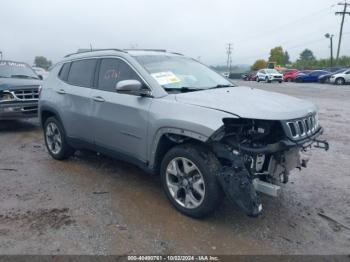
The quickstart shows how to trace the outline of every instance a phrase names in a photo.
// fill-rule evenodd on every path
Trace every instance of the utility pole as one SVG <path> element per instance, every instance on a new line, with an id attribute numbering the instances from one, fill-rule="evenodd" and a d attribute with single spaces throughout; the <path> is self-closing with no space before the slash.
<path id="1" fill-rule="evenodd" d="M 336 61 L 338 65 L 338 63 L 341 43 L 343 31 L 343 26 L 346 14 L 350 15 L 350 12 L 347 12 L 347 6 L 350 4 L 346 2 L 346 0 L 345 1 L 344 3 L 338 3 L 338 5 L 343 6 L 345 6 L 344 7 L 343 11 L 336 12 L 335 14 L 338 15 L 342 15 L 341 25 L 340 28 L 339 39 L 337 53 Z"/>
<path id="2" fill-rule="evenodd" d="M 333 39 L 334 35 L 332 34 L 327 33 L 326 35 L 325 33 L 325 37 L 330 39 L 330 66 L 333 67 Z"/>
<path id="3" fill-rule="evenodd" d="M 232 43 L 228 43 L 226 48 L 227 58 L 227 68 L 229 75 L 231 72 L 231 66 L 232 62 L 231 57 L 233 46 L 232 48 L 233 44 Z"/>

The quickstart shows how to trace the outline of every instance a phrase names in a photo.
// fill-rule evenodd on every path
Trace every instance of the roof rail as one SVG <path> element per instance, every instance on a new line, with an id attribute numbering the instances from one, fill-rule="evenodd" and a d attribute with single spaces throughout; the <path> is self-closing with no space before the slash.
<path id="1" fill-rule="evenodd" d="M 84 49 L 84 51 L 80 51 L 73 53 L 68 54 L 63 57 L 66 57 L 64 58 L 69 57 L 73 55 L 85 53 L 100 51 L 114 51 L 125 52 L 125 51 L 121 49 L 112 48 L 109 48 L 105 49 L 90 49 L 85 51 Z"/>
<path id="2" fill-rule="evenodd" d="M 147 51 L 162 52 L 167 52 L 167 50 L 163 49 L 123 49 L 126 51 Z"/>

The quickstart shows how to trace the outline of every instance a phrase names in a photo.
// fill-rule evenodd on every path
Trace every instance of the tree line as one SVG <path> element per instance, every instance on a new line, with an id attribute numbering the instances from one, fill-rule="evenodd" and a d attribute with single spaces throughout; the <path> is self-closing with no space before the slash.
<path id="1" fill-rule="evenodd" d="M 268 60 L 260 59 L 256 60 L 254 64 L 251 66 L 251 70 L 256 71 L 267 67 L 268 62 L 274 62 L 278 65 L 282 67 L 301 69 L 301 70 L 306 69 L 315 69 L 326 68 L 331 66 L 331 59 L 317 59 L 313 53 L 310 49 L 306 49 L 301 52 L 298 59 L 291 63 L 288 52 L 283 50 L 282 46 L 271 48 L 270 53 Z M 350 56 L 341 56 L 338 61 L 337 66 L 346 67 L 350 67 Z"/>

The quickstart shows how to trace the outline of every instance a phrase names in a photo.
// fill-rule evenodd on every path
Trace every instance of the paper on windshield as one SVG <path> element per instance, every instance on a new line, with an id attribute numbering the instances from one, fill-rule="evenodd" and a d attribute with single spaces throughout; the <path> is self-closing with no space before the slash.
<path id="1" fill-rule="evenodd" d="M 175 74 L 170 71 L 165 71 L 167 72 L 160 72 L 151 74 L 151 76 L 160 84 L 158 85 L 163 85 L 177 83 L 181 81 Z"/>

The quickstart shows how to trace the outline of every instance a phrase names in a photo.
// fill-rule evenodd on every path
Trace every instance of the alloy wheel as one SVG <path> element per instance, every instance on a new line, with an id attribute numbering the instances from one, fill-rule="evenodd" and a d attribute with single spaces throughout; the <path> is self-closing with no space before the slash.
<path id="1" fill-rule="evenodd" d="M 58 127 L 57 126 L 54 122 L 51 122 L 47 124 L 46 128 L 46 132 L 45 132 L 48 149 L 54 154 L 58 154 L 61 151 L 62 147 L 62 137 Z"/>
<path id="2" fill-rule="evenodd" d="M 202 174 L 196 165 L 190 160 L 186 158 L 182 157 L 177 157 L 170 161 L 166 169 L 166 184 L 170 193 L 171 197 L 181 206 L 189 209 L 193 209 L 199 207 L 202 203 L 204 199 L 205 195 L 205 187 L 204 178 Z"/>

